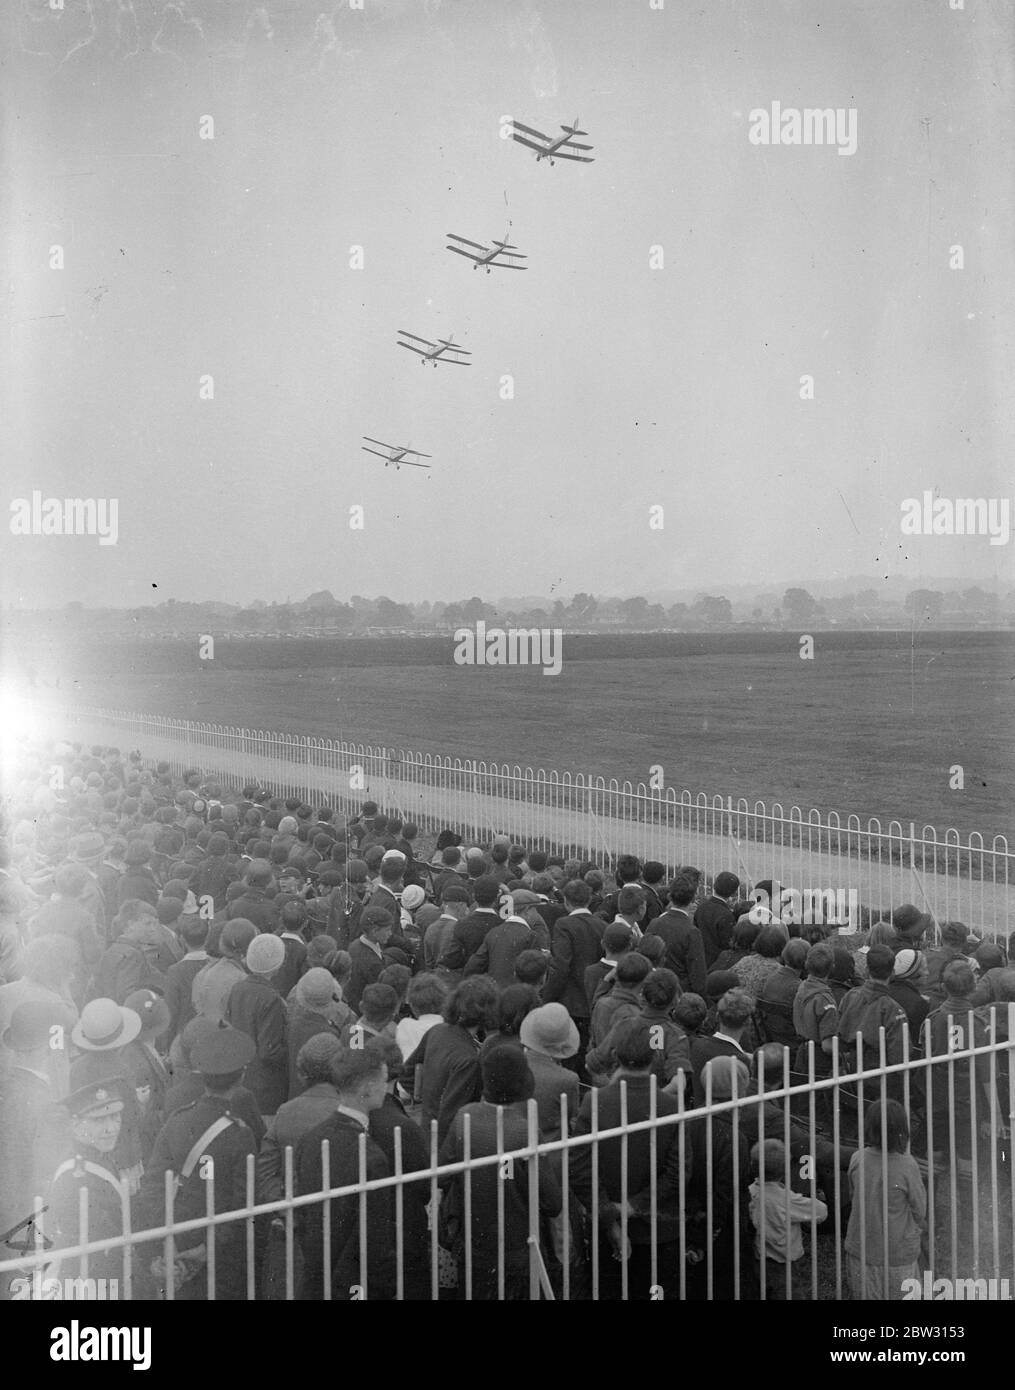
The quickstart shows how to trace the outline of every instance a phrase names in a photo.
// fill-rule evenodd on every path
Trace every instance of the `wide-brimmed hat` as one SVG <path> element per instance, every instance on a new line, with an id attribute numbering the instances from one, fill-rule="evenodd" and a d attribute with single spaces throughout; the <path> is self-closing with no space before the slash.
<path id="1" fill-rule="evenodd" d="M 559 1003 L 548 1003 L 530 1011 L 522 1021 L 519 1037 L 523 1046 L 549 1057 L 562 1060 L 577 1055 L 580 1043 L 579 1032 L 565 1007 Z"/>
<path id="2" fill-rule="evenodd" d="M 87 863 L 101 857 L 105 848 L 105 838 L 98 832 L 86 832 L 73 837 L 70 842 L 68 858 L 74 863 Z"/>
<path id="3" fill-rule="evenodd" d="M 86 1004 L 71 1034 L 73 1042 L 84 1051 L 96 1052 L 116 1049 L 135 1039 L 141 1031 L 141 1019 L 137 1013 L 107 998 L 98 998 Z"/>

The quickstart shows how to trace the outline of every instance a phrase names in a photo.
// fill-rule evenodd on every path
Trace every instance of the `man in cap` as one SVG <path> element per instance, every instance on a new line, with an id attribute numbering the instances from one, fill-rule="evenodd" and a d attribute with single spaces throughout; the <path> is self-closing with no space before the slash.
<path id="1" fill-rule="evenodd" d="M 452 933 L 450 943 L 438 961 L 440 968 L 450 973 L 463 972 L 467 963 L 479 949 L 489 931 L 499 923 L 500 917 L 497 905 L 502 886 L 492 876 L 482 876 L 473 881 L 472 888 L 475 905 L 474 910 L 457 923 Z"/>
<path id="2" fill-rule="evenodd" d="M 519 889 L 511 897 L 512 912 L 503 920 L 497 922 L 488 931 L 465 965 L 464 975 L 488 974 L 502 989 L 515 982 L 514 970 L 516 958 L 523 950 L 532 949 L 542 950 L 549 954 L 549 932 L 539 913 L 533 913 L 537 926 L 530 925 L 530 920 L 521 915 L 521 908 L 537 901 L 535 895 Z"/>
<path id="3" fill-rule="evenodd" d="M 96 831 L 87 831 L 73 837 L 69 843 L 68 861 L 85 869 L 87 876 L 85 888 L 80 896 L 83 904 L 92 914 L 97 925 L 102 928 L 108 924 L 111 906 L 107 900 L 102 887 L 100 866 L 105 851 L 105 840 L 102 834 Z"/>
<path id="4" fill-rule="evenodd" d="M 391 1176 L 391 1167 L 381 1148 L 369 1135 L 370 1114 L 384 1105 L 387 1088 L 387 1064 L 376 1043 L 358 1049 L 344 1048 L 331 1061 L 331 1072 L 338 1102 L 331 1117 L 303 1135 L 296 1153 L 297 1185 L 299 1196 L 357 1184 L 361 1179 L 361 1141 L 365 1135 L 365 1176 L 368 1181 Z M 337 1301 L 394 1299 L 396 1291 L 395 1188 L 371 1190 L 366 1197 L 366 1245 L 361 1249 L 361 1199 L 354 1195 L 330 1201 L 330 1248 L 327 1255 L 331 1271 L 331 1299 Z M 305 1261 L 298 1298 L 320 1300 L 324 1295 L 324 1201 L 297 1208 L 296 1221 Z M 324 1185 L 322 1141 L 329 1142 L 327 1189 Z"/>
<path id="5" fill-rule="evenodd" d="M 164 1108 L 166 1117 L 200 1099 L 205 1091 L 204 1080 L 200 1072 L 194 1069 L 192 1058 L 193 1049 L 202 1039 L 226 1027 L 222 1022 L 216 1023 L 200 1015 L 190 1020 L 176 1040 L 177 1059 L 174 1064 L 174 1085 L 167 1091 Z M 265 1125 L 252 1094 L 241 1084 L 233 1089 L 230 1106 L 231 1110 L 252 1132 L 256 1149 L 260 1146 L 265 1134 Z"/>
<path id="6" fill-rule="evenodd" d="M 469 914 L 470 906 L 469 892 L 463 885 L 448 883 L 441 892 L 439 914 L 426 928 L 423 939 L 423 950 L 424 968 L 428 971 L 438 971 L 438 963 L 450 945 L 456 925 Z M 451 972 L 442 971 L 442 977 L 446 979 Z"/>
<path id="7" fill-rule="evenodd" d="M 272 867 L 268 859 L 252 859 L 248 865 L 245 877 L 246 885 L 242 894 L 230 902 L 225 914 L 228 920 L 241 918 L 252 921 L 261 932 L 272 932 L 277 928 L 278 910 L 270 891 L 273 878 Z"/>
<path id="8" fill-rule="evenodd" d="M 149 866 L 152 853 L 151 848 L 144 840 L 136 839 L 128 843 L 124 856 L 126 870 L 117 887 L 117 905 L 120 909 L 129 899 L 139 899 L 149 903 L 155 909 L 159 898 L 159 886 Z"/>
<path id="9" fill-rule="evenodd" d="M 732 907 L 740 888 L 740 880 L 733 872 L 721 871 L 714 879 L 711 895 L 696 908 L 693 922 L 701 934 L 704 952 L 706 969 L 710 969 L 719 954 L 730 947 L 735 923 Z"/>
<path id="10" fill-rule="evenodd" d="M 247 1159 L 255 1153 L 254 1135 L 234 1111 L 233 1098 L 247 1066 L 254 1060 L 255 1047 L 248 1035 L 227 1026 L 206 1031 L 193 1046 L 191 1061 L 205 1083 L 202 1098 L 170 1115 L 157 1138 L 141 1191 L 146 1223 L 153 1226 L 164 1224 L 166 1173 L 172 1173 L 178 1183 L 173 1212 L 177 1223 L 205 1216 L 210 1192 L 214 1214 L 243 1209 L 247 1202 Z M 173 1272 L 176 1299 L 205 1301 L 210 1295 L 207 1274 L 209 1244 L 214 1241 L 215 1265 L 214 1299 L 236 1301 L 246 1298 L 245 1222 L 237 1221 L 180 1235 L 175 1240 L 176 1260 Z M 165 1286 L 169 1277 L 160 1249 L 151 1261 L 152 1274 Z"/>
<path id="11" fill-rule="evenodd" d="M 58 1166 L 52 1178 L 49 1199 L 57 1248 L 68 1248 L 83 1242 L 104 1240 L 125 1234 L 125 1217 L 129 1211 L 128 1185 L 120 1176 L 114 1158 L 120 1137 L 124 1101 L 117 1087 L 106 1081 L 93 1081 L 75 1090 L 60 1103 L 69 1118 L 74 1155 Z M 82 1274 L 86 1258 L 88 1279 L 122 1279 L 123 1251 L 114 1248 L 69 1261 L 61 1261 L 61 1276 L 75 1278 Z M 82 1222 L 82 1208 L 87 1226 Z"/>
<path id="12" fill-rule="evenodd" d="M 255 1054 L 244 1075 L 244 1084 L 253 1094 L 263 1117 L 273 1115 L 288 1096 L 286 1037 L 287 1018 L 284 1000 L 270 981 L 285 961 L 285 948 L 280 938 L 272 933 L 264 933 L 255 937 L 247 949 L 245 962 L 248 974 L 233 986 L 226 1003 L 225 1021 L 253 1039 Z"/>
<path id="13" fill-rule="evenodd" d="M 56 1140 L 50 1114 L 55 1097 L 47 1068 L 49 1052 L 58 1048 L 65 1051 L 69 1040 L 64 1033 L 68 1012 L 56 1001 L 33 1000 L 17 1005 L 0 1039 L 9 1056 L 0 1096 L 0 1238 L 0 1261 L 15 1257 L 19 1246 L 11 1242 L 26 1243 L 26 1229 L 16 1230 L 33 1212 L 35 1198 L 44 1194 L 56 1164 Z M 0 1275 L 0 1291 L 5 1290 L 10 1276 Z"/>
<path id="14" fill-rule="evenodd" d="M 284 1160 L 286 1147 L 293 1147 L 294 1154 L 303 1135 L 335 1114 L 339 1101 L 332 1074 L 333 1061 L 344 1051 L 338 1035 L 331 1031 L 314 1034 L 300 1047 L 294 1063 L 299 1084 L 292 1091 L 293 1098 L 283 1104 L 269 1122 L 257 1163 L 258 1203 L 279 1200 L 284 1196 Z"/>
<path id="15" fill-rule="evenodd" d="M 363 990 L 369 984 L 375 983 L 386 964 L 383 952 L 392 935 L 393 917 L 386 909 L 379 907 L 366 907 L 361 916 L 361 934 L 350 945 L 349 952 L 353 965 L 348 985 L 344 992 L 345 1000 L 353 1011 L 358 1013 Z"/>

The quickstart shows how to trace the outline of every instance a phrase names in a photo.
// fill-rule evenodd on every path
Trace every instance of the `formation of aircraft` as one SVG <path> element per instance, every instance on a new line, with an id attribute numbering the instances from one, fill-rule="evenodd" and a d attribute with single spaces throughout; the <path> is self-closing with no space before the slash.
<path id="1" fill-rule="evenodd" d="M 552 166 L 558 158 L 578 162 L 595 162 L 586 154 L 573 153 L 576 151 L 591 151 L 593 146 L 576 143 L 573 136 L 589 134 L 578 128 L 578 117 L 573 126 L 561 125 L 562 136 L 552 137 L 513 120 L 512 138 L 535 152 L 537 163 L 545 158 Z"/>
<path id="2" fill-rule="evenodd" d="M 463 359 L 472 353 L 457 344 L 453 340 L 439 339 L 435 343 L 403 330 L 397 330 L 402 338 L 412 339 L 412 343 L 399 340 L 398 345 L 420 355 L 422 365 L 429 361 L 436 368 L 439 362 L 455 363 L 459 365 L 473 365 Z M 413 346 L 414 342 L 423 346 Z M 463 354 L 458 356 L 450 354 Z"/>
<path id="3" fill-rule="evenodd" d="M 395 446 L 364 436 L 368 443 L 379 445 L 380 449 L 386 450 L 386 453 L 379 453 L 377 449 L 368 448 L 365 443 L 362 447 L 365 451 L 384 459 L 386 468 L 389 464 L 394 464 L 397 471 L 402 464 L 429 469 L 429 464 L 419 463 L 407 457 L 408 454 L 414 454 L 419 458 L 428 458 L 433 457 L 406 446 Z"/>
<path id="4" fill-rule="evenodd" d="M 512 119 L 512 138 L 534 152 L 537 163 L 545 159 L 552 165 L 559 159 L 581 162 L 594 162 L 589 153 L 594 147 L 578 142 L 574 137 L 588 135 L 578 127 L 577 116 L 573 125 L 561 125 L 562 135 L 550 136 Z M 454 233 L 448 233 L 447 250 L 471 260 L 474 270 L 484 268 L 489 275 L 493 268 L 524 270 L 527 256 L 506 240 L 493 239 L 488 244 L 476 242 Z M 428 361 L 436 368 L 440 362 L 469 366 L 471 353 L 450 339 L 440 338 L 434 342 L 399 329 L 398 345 L 418 355 L 424 367 Z M 383 459 L 385 467 L 392 463 L 398 470 L 402 464 L 428 469 L 431 465 L 417 461 L 431 457 L 407 446 L 391 445 L 364 435 L 363 450 Z"/>
<path id="5" fill-rule="evenodd" d="M 489 246 L 477 243 L 448 232 L 448 240 L 460 243 L 456 246 L 448 245 L 446 249 L 474 261 L 473 270 L 484 266 L 488 275 L 493 267 L 524 270 L 528 267 L 514 263 L 518 260 L 523 260 L 528 258 L 506 241 L 492 240 Z M 472 252 L 461 248 L 471 246 Z M 504 260 L 496 259 L 501 256 L 509 258 Z"/>

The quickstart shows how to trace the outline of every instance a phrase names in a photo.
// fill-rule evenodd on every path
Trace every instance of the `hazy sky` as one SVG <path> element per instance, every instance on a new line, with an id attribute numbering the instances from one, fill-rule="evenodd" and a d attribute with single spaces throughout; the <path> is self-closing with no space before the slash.
<path id="1" fill-rule="evenodd" d="M 901 536 L 900 500 L 932 488 L 944 496 L 1012 496 L 1012 3 L 942 0 L 711 0 L 650 10 L 648 0 L 364 0 L 364 11 L 300 0 L 67 0 L 61 13 L 30 0 L 4 8 L 10 54 L 3 91 L 12 320 L 2 428 L 6 500 L 31 495 L 118 498 L 119 539 L 3 536 L 3 601 L 36 604 L 301 597 L 316 589 L 407 599 L 519 593 L 624 593 L 850 575 L 967 576 L 971 582 L 1012 584 L 1011 549 L 977 538 Z M 751 145 L 749 112 L 781 106 L 857 108 L 858 150 Z M 579 115 L 597 162 L 549 167 L 499 133 L 506 115 L 550 133 Z M 526 273 L 478 272 L 444 249 L 446 231 L 483 241 L 506 233 L 529 257 Z M 453 335 L 473 352 L 472 368 L 431 368 L 395 346 L 398 328 L 431 338 Z M 433 454 L 433 471 L 386 469 L 358 446 L 364 433 Z M 649 530 L 650 506 L 665 507 L 665 529 Z M 365 506 L 365 529 L 349 530 L 352 504 Z M 50 246 L 64 246 L 65 269 L 49 269 Z M 800 400 L 801 375 L 814 375 L 814 401 Z M 965 270 L 949 269 L 951 245 L 963 245 Z M 214 377 L 214 400 L 198 399 L 201 375 Z M 365 268 L 350 269 L 351 246 L 364 247 Z M 501 377 L 511 374 L 515 399 L 500 399 Z M 198 138 L 209 114 L 215 139 Z"/>

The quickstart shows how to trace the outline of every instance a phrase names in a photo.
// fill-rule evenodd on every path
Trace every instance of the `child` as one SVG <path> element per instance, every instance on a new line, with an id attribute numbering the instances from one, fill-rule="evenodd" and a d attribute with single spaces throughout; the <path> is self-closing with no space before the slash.
<path id="1" fill-rule="evenodd" d="M 868 1105 L 864 1119 L 864 1145 L 853 1154 L 848 1171 L 852 1201 L 845 1242 L 845 1248 L 850 1286 L 854 1299 L 892 1301 L 902 1298 L 902 1280 L 919 1276 L 918 1261 L 927 1214 L 927 1195 L 920 1169 L 908 1149 L 910 1134 L 906 1111 L 900 1102 L 892 1099 Z M 887 1186 L 887 1234 L 884 1219 L 884 1193 Z"/>
<path id="2" fill-rule="evenodd" d="M 766 1139 L 763 1144 L 755 1144 L 750 1153 L 756 1176 L 750 1187 L 750 1216 L 756 1232 L 754 1246 L 761 1270 L 767 1299 L 785 1300 L 786 1296 L 786 1268 L 804 1254 L 801 1226 L 812 1221 L 823 1222 L 827 1215 L 827 1207 L 821 1200 L 803 1195 L 785 1187 L 786 1149 L 779 1139 Z M 762 1266 L 762 1241 L 764 1245 L 764 1262 Z"/>

